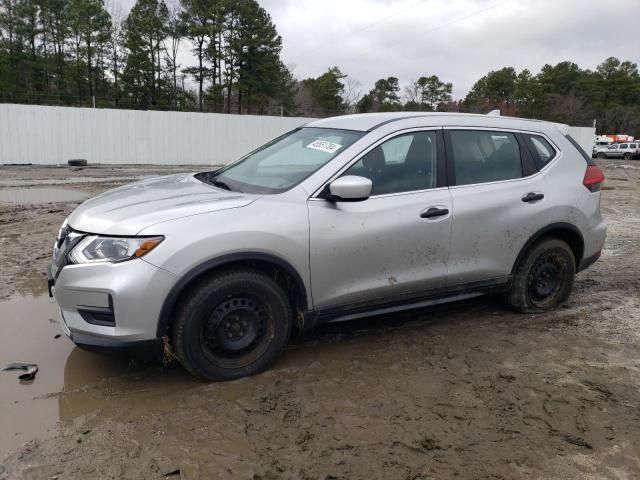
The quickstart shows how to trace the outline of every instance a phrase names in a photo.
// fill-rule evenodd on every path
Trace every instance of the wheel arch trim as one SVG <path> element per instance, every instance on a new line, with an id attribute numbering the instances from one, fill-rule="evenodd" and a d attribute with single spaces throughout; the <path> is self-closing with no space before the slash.
<path id="1" fill-rule="evenodd" d="M 582 233 L 575 225 L 562 222 L 559 222 L 550 224 L 543 228 L 537 231 L 534 235 L 530 237 L 521 249 L 512 267 L 511 274 L 514 275 L 524 256 L 534 243 L 544 236 L 554 232 L 555 231 L 568 231 L 575 235 L 579 242 L 578 248 L 579 252 L 575 259 L 576 265 L 576 269 L 581 264 L 584 253 L 584 239 Z M 574 245 L 569 245 L 573 252 L 574 248 Z"/>
<path id="2" fill-rule="evenodd" d="M 178 300 L 185 289 L 190 283 L 208 272 L 233 263 L 240 262 L 249 262 L 253 261 L 269 263 L 286 271 L 293 279 L 301 294 L 304 309 L 308 310 L 309 304 L 307 287 L 298 271 L 287 261 L 275 255 L 259 252 L 239 252 L 216 257 L 199 264 L 181 276 L 171 289 L 169 293 L 164 300 L 160 313 L 156 333 L 156 337 L 164 337 L 167 333 L 171 315 L 173 309 Z"/>

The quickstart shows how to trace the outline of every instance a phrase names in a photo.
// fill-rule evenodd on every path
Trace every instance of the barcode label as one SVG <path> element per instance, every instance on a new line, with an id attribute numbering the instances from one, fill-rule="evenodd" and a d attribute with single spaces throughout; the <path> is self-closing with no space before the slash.
<path id="1" fill-rule="evenodd" d="M 342 147 L 342 145 L 330 142 L 319 140 L 318 139 L 305 147 L 308 148 L 321 151 L 332 154 Z"/>

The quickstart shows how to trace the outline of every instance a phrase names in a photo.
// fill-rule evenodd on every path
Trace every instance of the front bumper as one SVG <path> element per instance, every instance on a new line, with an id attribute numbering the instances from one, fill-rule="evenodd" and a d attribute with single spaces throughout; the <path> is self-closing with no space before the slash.
<path id="1" fill-rule="evenodd" d="M 164 353 L 164 342 L 162 338 L 155 338 L 147 340 L 129 341 L 124 341 L 118 338 L 99 336 L 80 331 L 71 331 L 66 324 L 63 314 L 61 310 L 61 320 L 63 332 L 71 340 L 80 348 L 90 352 L 123 356 L 148 360 L 162 360 Z"/>
<path id="2" fill-rule="evenodd" d="M 65 265 L 55 279 L 49 271 L 49 289 L 60 308 L 64 333 L 80 347 L 94 351 L 142 352 L 147 356 L 157 356 L 162 354 L 163 340 L 156 336 L 158 320 L 163 303 L 175 281 L 174 275 L 141 259 L 135 259 L 126 262 L 73 265 Z"/>

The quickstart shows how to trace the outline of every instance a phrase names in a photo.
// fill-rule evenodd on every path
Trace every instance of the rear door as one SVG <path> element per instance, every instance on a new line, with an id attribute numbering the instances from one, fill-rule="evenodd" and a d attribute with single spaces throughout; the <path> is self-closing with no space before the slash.
<path id="1" fill-rule="evenodd" d="M 373 189 L 370 199 L 359 202 L 332 202 L 317 197 L 309 199 L 310 237 L 310 265 L 314 305 L 323 309 L 333 307 L 352 308 L 362 304 L 370 306 L 419 295 L 425 291 L 445 288 L 451 233 L 452 208 L 450 195 L 445 183 L 442 129 L 412 130 L 396 134 L 374 145 L 339 175 L 356 175 L 371 178 Z"/>
<path id="2" fill-rule="evenodd" d="M 631 152 L 629 145 L 630 144 L 622 144 L 619 146 L 619 150 L 617 152 L 617 156 L 619 157 L 623 157 L 627 154 L 630 154 Z"/>
<path id="3" fill-rule="evenodd" d="M 536 171 L 554 158 L 556 151 L 547 138 L 538 135 L 525 136 L 513 131 L 473 128 L 444 130 L 447 141 L 447 166 L 454 214 L 452 234 L 452 244 L 449 265 L 449 282 L 451 287 L 473 284 L 494 283 L 505 281 L 510 273 L 518 254 L 526 241 L 545 225 L 544 206 L 545 182 L 542 174 Z"/>
<path id="4" fill-rule="evenodd" d="M 610 147 L 609 147 L 606 153 L 608 158 L 618 158 L 622 157 L 623 152 L 621 149 L 621 145 L 615 145 Z"/>

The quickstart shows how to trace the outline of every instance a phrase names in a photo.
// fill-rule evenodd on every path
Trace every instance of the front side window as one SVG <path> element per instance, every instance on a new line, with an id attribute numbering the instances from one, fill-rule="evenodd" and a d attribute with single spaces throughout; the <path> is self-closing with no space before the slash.
<path id="1" fill-rule="evenodd" d="M 622 144 L 621 146 L 620 144 L 620 149 L 628 149 L 628 145 L 626 144 Z"/>
<path id="2" fill-rule="evenodd" d="M 523 173 L 520 150 L 515 134 L 500 131 L 450 130 L 449 133 L 451 142 L 453 163 L 456 185 L 464 185 L 490 182 L 521 178 Z"/>
<path id="3" fill-rule="evenodd" d="M 288 190 L 302 181 L 318 170 L 364 135 L 364 132 L 345 130 L 308 127 L 295 130 L 280 137 L 222 169 L 207 175 L 200 174 L 199 179 L 233 191 L 264 194 L 279 193 Z"/>
<path id="4" fill-rule="evenodd" d="M 368 178 L 373 182 L 372 195 L 379 195 L 423 190 L 437 187 L 437 156 L 436 133 L 432 131 L 423 131 L 400 135 L 381 144 L 369 152 L 347 170 L 344 175 L 356 175 Z"/>

